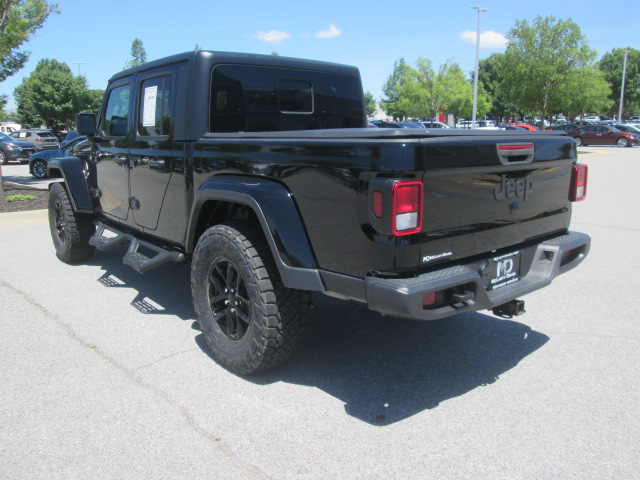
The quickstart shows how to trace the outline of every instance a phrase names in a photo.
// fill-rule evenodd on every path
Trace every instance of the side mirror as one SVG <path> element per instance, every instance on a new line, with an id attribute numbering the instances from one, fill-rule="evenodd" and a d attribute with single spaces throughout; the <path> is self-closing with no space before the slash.
<path id="1" fill-rule="evenodd" d="M 96 132 L 96 118 L 94 114 L 90 113 L 76 113 L 76 120 L 77 130 L 80 135 L 85 135 L 89 137 L 95 136 Z"/>

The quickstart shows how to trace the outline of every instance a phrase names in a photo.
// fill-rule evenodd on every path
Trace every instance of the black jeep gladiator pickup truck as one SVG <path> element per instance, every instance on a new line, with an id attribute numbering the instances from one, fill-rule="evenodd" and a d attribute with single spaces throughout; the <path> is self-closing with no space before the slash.
<path id="1" fill-rule="evenodd" d="M 48 162 L 48 175 L 64 180 L 50 186 L 49 219 L 56 254 L 63 262 L 86 261 L 94 252 L 128 244 L 123 262 L 142 273 L 168 262 L 191 262 L 191 290 L 198 322 L 211 350 L 222 365 L 239 374 L 248 374 L 278 365 L 289 357 L 301 336 L 312 291 L 366 303 L 370 309 L 390 316 L 428 320 L 486 308 L 503 317 L 524 313 L 524 303 L 516 298 L 542 287 L 581 262 L 589 251 L 590 237 L 569 230 L 572 202 L 585 198 L 587 168 L 576 163 L 576 145 L 571 137 L 553 132 L 513 132 L 368 128 L 359 73 L 355 67 L 275 56 L 198 51 L 168 57 L 120 72 L 110 79 L 99 115 L 78 113 L 78 132 L 93 139 L 90 158 L 67 157 Z"/>

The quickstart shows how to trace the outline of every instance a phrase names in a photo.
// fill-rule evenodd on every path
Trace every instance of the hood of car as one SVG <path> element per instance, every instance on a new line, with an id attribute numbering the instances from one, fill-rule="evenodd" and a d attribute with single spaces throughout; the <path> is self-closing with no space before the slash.
<path id="1" fill-rule="evenodd" d="M 37 152 L 36 154 L 32 155 L 32 158 L 38 158 L 48 160 L 53 158 L 57 158 L 66 156 L 66 152 L 62 150 L 55 148 L 57 149 L 53 149 Z"/>
<path id="2" fill-rule="evenodd" d="M 2 143 L 20 147 L 24 149 L 25 148 L 34 149 L 34 147 L 31 143 L 23 141 L 13 140 L 9 141 L 3 141 Z"/>

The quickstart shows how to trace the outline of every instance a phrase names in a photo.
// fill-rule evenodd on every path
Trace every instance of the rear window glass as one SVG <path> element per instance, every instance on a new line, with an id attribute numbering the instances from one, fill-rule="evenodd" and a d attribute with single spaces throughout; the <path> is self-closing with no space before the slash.
<path id="1" fill-rule="evenodd" d="M 38 132 L 37 135 L 41 137 L 54 137 L 55 139 L 55 135 L 51 132 Z"/>
<path id="2" fill-rule="evenodd" d="M 355 128 L 364 126 L 360 84 L 357 78 L 348 75 L 284 68 L 246 65 L 217 65 L 212 72 L 210 119 L 209 132 L 244 132 L 306 130 L 338 128 Z"/>

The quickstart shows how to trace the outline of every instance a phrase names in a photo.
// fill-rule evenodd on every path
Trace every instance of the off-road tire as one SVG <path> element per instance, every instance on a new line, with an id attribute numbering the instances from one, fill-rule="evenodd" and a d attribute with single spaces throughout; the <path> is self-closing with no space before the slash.
<path id="1" fill-rule="evenodd" d="M 239 221 L 213 226 L 206 230 L 200 238 L 192 258 L 191 285 L 194 306 L 202 332 L 211 351 L 222 366 L 238 374 L 246 375 L 266 370 L 281 364 L 293 354 L 302 336 L 306 323 L 306 315 L 309 305 L 309 292 L 286 288 L 282 282 L 263 233 L 259 225 L 252 222 Z"/>
<path id="2" fill-rule="evenodd" d="M 51 234 L 57 257 L 65 263 L 77 263 L 88 260 L 93 255 L 95 248 L 89 244 L 89 240 L 96 230 L 90 215 L 74 212 L 67 191 L 61 183 L 53 183 L 49 192 L 48 214 Z"/>

